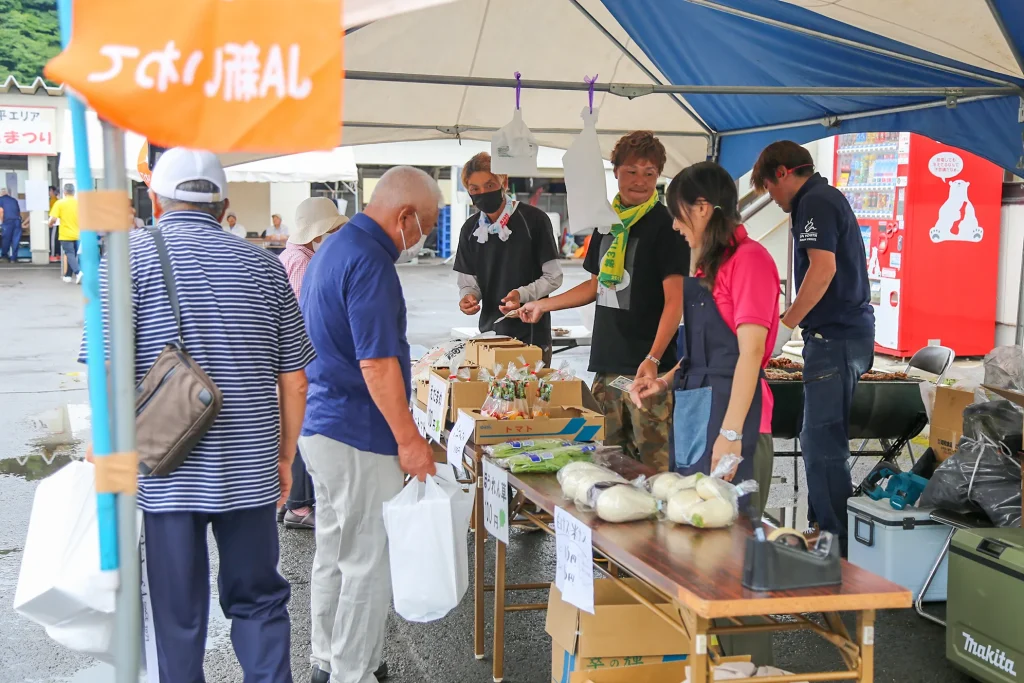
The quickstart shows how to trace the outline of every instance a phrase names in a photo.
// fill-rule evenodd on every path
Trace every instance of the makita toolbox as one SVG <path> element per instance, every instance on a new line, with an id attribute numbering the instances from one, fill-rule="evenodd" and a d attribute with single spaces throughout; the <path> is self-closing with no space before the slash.
<path id="1" fill-rule="evenodd" d="M 876 500 L 863 496 L 848 499 L 848 556 L 849 562 L 902 586 L 911 591 L 916 599 L 929 573 L 940 555 L 951 528 L 931 519 L 930 514 L 933 508 L 908 507 L 901 510 L 893 509 L 888 499 Z M 925 601 L 945 601 L 947 592 L 947 561 L 943 560 L 924 598 Z"/>
<path id="2" fill-rule="evenodd" d="M 1024 675 L 1024 528 L 1003 528 L 999 529 L 962 529 L 955 532 L 949 556 L 946 655 L 951 662 L 973 678 L 992 683 L 1008 683 L 1020 681 Z"/>

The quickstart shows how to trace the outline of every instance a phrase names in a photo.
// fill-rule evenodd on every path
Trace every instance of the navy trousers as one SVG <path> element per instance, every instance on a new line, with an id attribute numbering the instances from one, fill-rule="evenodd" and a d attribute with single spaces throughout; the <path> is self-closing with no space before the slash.
<path id="1" fill-rule="evenodd" d="M 0 236 L 0 257 L 7 258 L 12 262 L 17 260 L 20 240 L 22 232 L 22 224 L 20 219 L 16 221 L 4 221 L 0 226 L 2 233 Z"/>
<path id="2" fill-rule="evenodd" d="M 873 362 L 874 339 L 826 339 L 810 334 L 804 336 L 803 358 L 804 415 L 800 438 L 807 479 L 809 511 L 809 521 L 838 536 L 845 550 L 847 533 L 847 502 L 853 492 L 849 463 L 850 452 L 849 443 L 850 412 L 854 393 L 861 375 L 869 370 Z"/>
<path id="3" fill-rule="evenodd" d="M 218 514 L 188 513 L 148 513 L 144 514 L 145 536 L 145 564 L 152 608 L 152 623 L 157 649 L 160 683 L 205 683 L 203 667 L 210 601 L 210 574 L 206 527 L 211 525 L 220 557 L 218 584 L 221 608 L 231 623 L 231 641 L 243 672 L 243 683 L 291 683 L 290 646 L 290 623 L 287 606 L 290 596 L 290 586 L 277 570 L 279 551 L 275 505 Z"/>

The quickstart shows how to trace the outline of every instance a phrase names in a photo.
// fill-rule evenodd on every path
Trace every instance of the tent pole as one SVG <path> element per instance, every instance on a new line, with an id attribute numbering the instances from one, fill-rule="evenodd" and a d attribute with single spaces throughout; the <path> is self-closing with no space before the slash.
<path id="1" fill-rule="evenodd" d="M 995 4 L 995 0 L 986 0 L 988 7 L 993 18 L 996 22 L 1019 69 L 1024 73 L 1024 58 L 1014 39 L 1010 35 L 1008 28 L 999 10 Z"/>
<path id="2" fill-rule="evenodd" d="M 1019 298 L 1018 303 L 1018 309 L 1015 340 L 1016 345 L 1020 346 L 1024 346 L 1024 256 L 1022 256 L 1022 261 L 1019 284 L 1018 293 Z"/>
<path id="3" fill-rule="evenodd" d="M 117 453 L 135 453 L 135 357 L 129 255 L 129 232 L 121 230 L 107 234 L 108 282 L 108 302 L 111 349 L 114 448 Z M 140 669 L 141 635 L 141 606 L 139 552 L 136 496 L 122 493 L 118 495 L 118 535 L 120 578 L 117 592 L 115 634 L 117 670 L 116 683 L 137 683 Z M 105 174 L 104 187 L 108 190 L 127 192 L 125 161 L 124 135 L 117 127 L 102 121 Z"/>
<path id="4" fill-rule="evenodd" d="M 476 132 L 494 132 L 499 129 L 495 127 L 477 126 L 414 124 L 381 123 L 356 121 L 350 122 L 346 121 L 342 123 L 345 128 L 382 128 L 404 130 L 426 130 L 439 132 L 454 137 L 464 134 Z M 683 137 L 708 138 L 704 133 L 695 131 L 653 131 L 660 137 Z M 579 128 L 530 128 L 534 134 L 556 134 L 575 135 L 579 134 Z M 635 131 L 624 129 L 598 129 L 597 134 L 601 136 L 621 136 Z"/>
<path id="5" fill-rule="evenodd" d="M 684 0 L 692 4 L 797 33 L 821 39 L 833 43 L 911 63 L 921 66 L 997 84 L 1008 85 L 1019 92 L 1020 87 L 1007 78 L 998 78 L 904 54 L 883 48 L 873 46 L 780 21 L 723 5 L 717 0 Z"/>
<path id="6" fill-rule="evenodd" d="M 960 98 L 982 95 L 1007 95 L 1019 93 L 1019 89 L 1011 85 L 972 86 L 964 87 L 891 87 L 776 86 L 657 85 L 646 84 L 595 83 L 594 91 L 607 92 L 631 99 L 649 94 L 765 95 L 858 96 L 926 97 L 931 96 Z M 587 91 L 592 87 L 583 81 L 523 80 L 468 76 L 366 71 L 344 71 L 344 79 L 349 80 L 457 86 L 511 88 L 542 89 L 560 91 Z"/>
<path id="7" fill-rule="evenodd" d="M 568 0 L 578 10 L 613 44 L 637 67 L 655 83 L 659 85 L 665 84 L 616 38 L 586 9 L 580 4 L 579 0 Z M 712 129 L 678 96 L 673 95 L 672 99 L 689 115 L 691 119 L 709 135 L 713 133 Z"/>
<path id="8" fill-rule="evenodd" d="M 933 102 L 838 115 L 822 118 L 760 126 L 719 132 L 720 137 L 731 136 L 796 128 L 812 125 L 821 125 L 826 128 L 836 127 L 839 123 L 877 116 L 911 112 L 944 106 L 948 107 L 949 103 L 945 100 Z M 992 99 L 997 99 L 1002 96 L 980 96 L 958 99 L 957 104 L 965 104 Z"/>

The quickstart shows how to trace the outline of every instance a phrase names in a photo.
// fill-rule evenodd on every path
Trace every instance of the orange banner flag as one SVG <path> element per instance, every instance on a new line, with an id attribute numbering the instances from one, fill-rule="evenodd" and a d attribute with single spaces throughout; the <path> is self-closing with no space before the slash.
<path id="1" fill-rule="evenodd" d="M 67 48 L 46 66 L 45 73 L 50 80 L 67 84 L 107 121 L 140 134 L 164 147 L 182 146 L 219 152 L 264 152 L 287 153 L 332 149 L 341 144 L 342 69 L 341 0 L 148 0 L 137 5 L 119 0 L 75 0 L 72 39 Z"/>

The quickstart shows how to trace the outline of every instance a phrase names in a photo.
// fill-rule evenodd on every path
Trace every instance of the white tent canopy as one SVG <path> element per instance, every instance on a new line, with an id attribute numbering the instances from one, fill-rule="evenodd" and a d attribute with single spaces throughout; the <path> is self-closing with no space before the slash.
<path id="1" fill-rule="evenodd" d="M 357 180 L 357 170 L 352 148 L 338 148 L 328 152 L 309 152 L 255 161 L 225 168 L 229 182 L 349 182 Z"/>
<path id="2" fill-rule="evenodd" d="M 524 89 L 520 98 L 524 119 L 542 146 L 567 149 L 581 126 L 580 113 L 588 101 L 584 77 L 599 75 L 599 82 L 655 84 L 666 82 L 598 0 L 580 1 L 604 29 L 596 25 L 568 0 L 523 0 L 512 2 L 459 1 L 385 19 L 350 32 L 345 39 L 345 81 L 343 145 L 423 139 L 487 139 L 511 119 L 515 101 L 514 89 L 362 80 L 359 71 L 510 79 L 517 70 L 524 79 L 575 82 L 582 91 Z M 670 172 L 706 157 L 709 142 L 702 127 L 673 96 L 650 95 L 632 100 L 608 93 L 597 92 L 593 104 L 601 109 L 598 127 L 606 157 L 623 133 L 640 128 L 655 130 L 667 147 Z M 629 49 L 629 57 L 614 41 Z"/>

